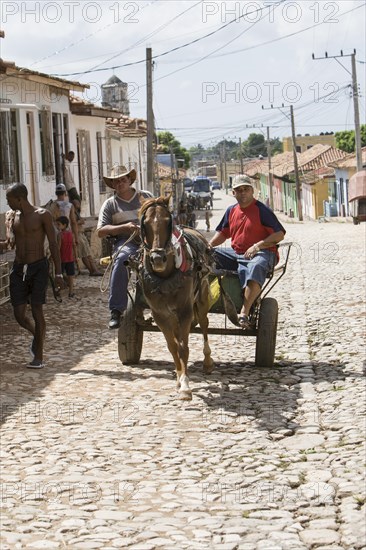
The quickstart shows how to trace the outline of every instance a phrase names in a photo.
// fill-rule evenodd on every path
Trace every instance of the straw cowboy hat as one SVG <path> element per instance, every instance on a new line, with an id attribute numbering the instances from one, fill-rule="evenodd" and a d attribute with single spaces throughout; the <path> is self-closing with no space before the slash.
<path id="1" fill-rule="evenodd" d="M 117 166 L 114 166 L 111 171 L 111 175 L 107 177 L 108 176 L 103 176 L 103 179 L 106 185 L 111 188 L 114 189 L 114 182 L 120 178 L 125 176 L 129 176 L 130 178 L 130 185 L 132 185 L 136 179 L 136 170 L 132 169 L 128 171 L 126 167 L 121 165 Z"/>

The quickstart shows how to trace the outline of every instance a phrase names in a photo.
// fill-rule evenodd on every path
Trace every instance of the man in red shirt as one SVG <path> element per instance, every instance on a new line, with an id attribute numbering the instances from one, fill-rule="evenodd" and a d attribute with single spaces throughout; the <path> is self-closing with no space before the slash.
<path id="1" fill-rule="evenodd" d="M 216 230 L 214 237 L 210 241 L 210 246 L 216 247 L 222 244 L 229 238 L 231 239 L 231 248 L 220 247 L 215 249 L 215 259 L 219 268 L 231 270 L 237 270 L 241 286 L 243 290 L 243 305 L 239 317 L 239 322 L 243 329 L 250 327 L 249 317 L 251 308 L 259 294 L 267 275 L 271 271 L 278 260 L 277 244 L 282 241 L 286 232 L 272 210 L 254 198 L 254 181 L 246 175 L 239 175 L 234 178 L 232 187 L 237 203 L 228 207 Z"/>

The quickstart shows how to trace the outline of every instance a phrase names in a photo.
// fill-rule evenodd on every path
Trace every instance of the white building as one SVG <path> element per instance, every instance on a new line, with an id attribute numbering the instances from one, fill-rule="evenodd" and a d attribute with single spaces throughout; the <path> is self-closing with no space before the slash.
<path id="1" fill-rule="evenodd" d="M 101 205 L 111 192 L 104 184 L 102 175 L 108 175 L 113 165 L 122 164 L 137 170 L 138 178 L 137 188 L 144 188 L 146 177 L 146 122 L 122 116 L 115 110 L 96 106 L 73 95 L 88 89 L 88 85 L 66 80 L 20 67 L 0 59 L 0 237 L 4 238 L 4 215 L 8 208 L 6 201 L 6 189 L 13 183 L 22 182 L 28 187 L 30 203 L 37 205 L 45 204 L 55 196 L 55 185 L 63 181 L 62 155 L 71 150 L 76 154 L 72 164 L 74 180 L 82 199 L 82 212 L 84 216 L 97 216 Z"/>

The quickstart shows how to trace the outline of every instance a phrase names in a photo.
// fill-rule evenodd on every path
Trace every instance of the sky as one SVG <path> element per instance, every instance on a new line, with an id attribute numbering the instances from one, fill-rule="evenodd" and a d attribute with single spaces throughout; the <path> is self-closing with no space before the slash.
<path id="1" fill-rule="evenodd" d="M 268 125 L 271 137 L 291 136 L 289 105 L 294 107 L 296 134 L 313 134 L 354 129 L 353 101 L 349 86 L 351 82 L 351 54 L 356 48 L 356 68 L 360 94 L 360 121 L 365 124 L 365 93 L 366 49 L 365 44 L 366 0 L 327 0 L 203 1 L 165 0 L 135 1 L 34 1 L 21 2 L 1 0 L 1 28 L 5 33 L 5 38 L 0 40 L 0 57 L 19 66 L 89 84 L 91 88 L 82 94 L 84 99 L 101 104 L 100 86 L 114 74 L 129 85 L 130 115 L 146 119 L 146 48 L 151 48 L 154 59 L 153 82 L 153 105 L 156 129 L 171 131 L 187 149 L 199 143 L 208 148 L 224 138 L 235 141 L 245 140 L 251 132 L 265 132 Z M 331 59 L 343 50 L 343 58 Z"/>

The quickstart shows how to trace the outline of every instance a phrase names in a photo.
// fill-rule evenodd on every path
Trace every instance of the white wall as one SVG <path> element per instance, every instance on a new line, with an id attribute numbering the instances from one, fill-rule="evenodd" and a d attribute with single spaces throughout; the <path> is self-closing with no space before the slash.
<path id="1" fill-rule="evenodd" d="M 42 109 L 49 108 L 51 113 L 69 114 L 69 108 L 68 96 L 61 90 L 50 90 L 49 85 L 11 76 L 3 79 L 0 84 L 0 96 L 2 100 L 0 110 L 15 110 L 16 114 L 18 131 L 19 180 L 27 186 L 29 193 L 29 200 L 37 205 L 44 204 L 53 196 L 56 183 L 55 176 L 47 176 L 42 174 L 41 149 L 39 123 L 39 114 Z M 33 171 L 30 162 L 30 152 L 26 118 L 28 112 L 33 115 L 34 131 L 32 152 L 33 156 Z M 0 212 L 5 212 L 8 208 L 5 197 L 6 190 L 3 185 L 0 191 Z M 34 186 L 30 183 L 34 179 Z"/>

